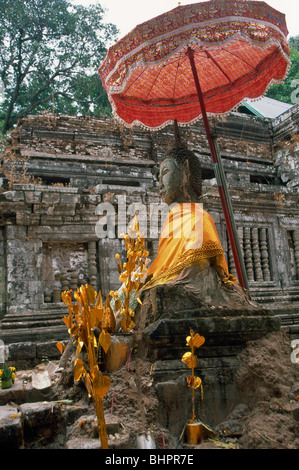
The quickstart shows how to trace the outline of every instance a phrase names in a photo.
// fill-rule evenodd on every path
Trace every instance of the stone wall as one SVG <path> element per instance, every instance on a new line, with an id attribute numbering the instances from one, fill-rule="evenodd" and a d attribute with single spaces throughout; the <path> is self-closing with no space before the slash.
<path id="1" fill-rule="evenodd" d="M 4 236 L 4 228 L 0 226 L 0 317 L 1 319 L 6 310 L 6 256 L 6 246 Z"/>

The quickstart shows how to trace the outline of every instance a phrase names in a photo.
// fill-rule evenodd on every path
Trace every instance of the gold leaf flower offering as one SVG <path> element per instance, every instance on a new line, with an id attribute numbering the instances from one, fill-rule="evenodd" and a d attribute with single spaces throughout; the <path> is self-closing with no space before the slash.
<path id="1" fill-rule="evenodd" d="M 192 371 L 192 375 L 187 377 L 187 384 L 192 390 L 192 417 L 189 421 L 190 425 L 196 421 L 194 395 L 194 391 L 199 388 L 201 392 L 201 400 L 203 396 L 202 380 L 194 375 L 194 370 L 198 364 L 198 360 L 194 352 L 196 347 L 197 349 L 204 344 L 205 338 L 199 335 L 198 333 L 194 334 L 194 330 L 190 329 L 190 335 L 186 339 L 186 345 L 191 348 L 191 351 L 187 352 L 183 355 L 182 360 Z"/>
<path id="2" fill-rule="evenodd" d="M 140 231 L 138 216 L 135 214 L 127 234 L 121 234 L 125 245 L 127 260 L 122 264 L 119 253 L 115 255 L 118 265 L 119 279 L 122 284 L 120 289 L 109 293 L 113 300 L 114 310 L 115 314 L 121 317 L 120 327 L 124 333 L 128 333 L 134 328 L 135 324 L 133 320 L 134 316 L 134 310 L 136 307 L 137 303 L 142 304 L 139 295 L 141 289 L 143 285 L 142 280 L 147 269 L 147 265 L 150 260 L 146 257 L 150 254 L 145 248 L 145 240 Z"/>
<path id="3" fill-rule="evenodd" d="M 106 354 L 110 346 L 111 341 L 110 332 L 115 332 L 115 318 L 111 308 L 108 295 L 104 306 L 102 300 L 101 291 L 97 294 L 91 285 L 86 284 L 79 287 L 73 296 L 75 301 L 72 300 L 72 291 L 66 291 L 62 293 L 62 299 L 68 308 L 69 315 L 63 318 L 63 321 L 67 327 L 72 341 L 76 347 L 76 351 L 74 361 L 74 377 L 75 381 L 82 380 L 88 392 L 89 396 L 93 398 L 98 422 L 99 434 L 101 441 L 102 449 L 108 449 L 108 444 L 106 426 L 103 405 L 103 399 L 110 386 L 110 381 L 109 377 L 103 376 L 99 368 L 99 351 L 102 347 Z M 83 346 L 87 354 L 87 362 L 80 357 Z M 61 352 L 63 348 L 57 343 L 57 346 Z"/>

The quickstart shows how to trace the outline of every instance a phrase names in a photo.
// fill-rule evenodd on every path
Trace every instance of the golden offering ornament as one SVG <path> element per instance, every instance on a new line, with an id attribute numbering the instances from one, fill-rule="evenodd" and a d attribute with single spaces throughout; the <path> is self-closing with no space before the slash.
<path id="1" fill-rule="evenodd" d="M 123 333 L 129 333 L 134 327 L 134 310 L 138 303 L 142 304 L 139 294 L 143 285 L 142 281 L 149 261 L 147 257 L 149 253 L 145 248 L 145 240 L 140 233 L 138 218 L 136 213 L 133 219 L 127 234 L 121 236 L 124 240 L 127 253 L 127 259 L 125 263 L 121 263 L 119 253 L 115 256 L 118 261 L 119 280 L 123 283 L 118 291 L 110 291 L 103 305 L 101 290 L 97 293 L 91 285 L 81 285 L 75 292 L 71 290 L 62 292 L 61 296 L 62 300 L 68 308 L 68 315 L 61 319 L 67 327 L 71 339 L 76 348 L 74 363 L 74 381 L 82 380 L 87 390 L 89 396 L 93 398 L 98 422 L 99 434 L 101 441 L 102 449 L 108 449 L 107 433 L 103 407 L 103 399 L 110 387 L 110 378 L 102 374 L 99 368 L 99 360 L 101 349 L 107 354 L 111 344 L 111 336 L 116 330 L 116 316 L 121 316 L 120 327 Z M 66 346 L 58 341 L 56 345 L 62 355 Z M 87 363 L 83 360 L 87 352 Z"/>
<path id="2" fill-rule="evenodd" d="M 127 261 L 122 264 L 119 254 L 114 255 L 118 262 L 119 279 L 122 284 L 118 291 L 111 291 L 110 294 L 113 300 L 115 315 L 121 317 L 120 327 L 124 333 L 128 333 L 134 328 L 135 324 L 133 320 L 135 314 L 134 311 L 138 303 L 142 305 L 139 294 L 143 285 L 143 280 L 147 267 L 149 261 L 148 257 L 149 253 L 145 247 L 145 239 L 140 232 L 140 228 L 137 214 L 135 214 L 127 234 L 120 234 L 124 241 L 127 255 Z"/>
<path id="3" fill-rule="evenodd" d="M 192 371 L 192 375 L 187 377 L 187 384 L 192 390 L 192 418 L 187 422 L 190 424 L 194 423 L 197 419 L 195 414 L 194 393 L 196 389 L 200 388 L 201 394 L 201 399 L 203 399 L 203 393 L 202 380 L 194 375 L 194 370 L 197 366 L 198 360 L 194 353 L 195 348 L 198 348 L 204 344 L 205 338 L 199 335 L 198 333 L 194 334 L 194 330 L 190 329 L 190 335 L 186 339 L 186 345 L 190 347 L 192 351 L 187 352 L 183 355 L 182 360 Z"/>
<path id="4" fill-rule="evenodd" d="M 107 301 L 103 306 L 101 293 L 97 294 L 91 285 L 86 284 L 85 286 L 81 285 L 73 295 L 77 303 L 73 302 L 72 291 L 64 291 L 61 296 L 63 301 L 68 307 L 68 316 L 64 317 L 63 320 L 67 327 L 70 336 L 76 346 L 74 365 L 74 377 L 75 381 L 83 380 L 89 396 L 93 398 L 98 422 L 99 436 L 101 440 L 102 449 L 108 449 L 108 443 L 105 419 L 103 405 L 103 399 L 110 386 L 110 378 L 101 374 L 98 361 L 100 346 L 107 353 L 111 342 L 110 332 L 114 332 L 115 328 L 115 319 L 109 301 Z M 87 352 L 87 364 L 80 356 L 83 349 Z M 96 332 L 100 331 L 98 338 Z"/>

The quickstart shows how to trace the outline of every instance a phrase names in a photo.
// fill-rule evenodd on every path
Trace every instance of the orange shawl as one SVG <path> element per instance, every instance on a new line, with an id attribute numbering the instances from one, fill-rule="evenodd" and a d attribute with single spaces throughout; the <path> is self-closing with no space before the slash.
<path id="1" fill-rule="evenodd" d="M 184 268 L 193 264 L 200 264 L 204 266 L 207 262 L 213 265 L 225 282 L 236 282 L 236 280 L 229 272 L 224 254 L 213 219 L 202 207 L 202 204 L 194 203 L 179 203 L 169 213 L 164 223 L 159 240 L 159 246 L 157 256 L 147 271 L 147 278 L 152 275 L 151 279 L 145 284 L 144 290 L 170 281 L 176 278 Z"/>

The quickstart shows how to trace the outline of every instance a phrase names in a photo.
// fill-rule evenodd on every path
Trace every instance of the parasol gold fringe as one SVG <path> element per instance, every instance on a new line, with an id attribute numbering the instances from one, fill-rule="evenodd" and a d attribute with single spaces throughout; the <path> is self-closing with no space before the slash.
<path id="1" fill-rule="evenodd" d="M 259 96 L 244 96 L 239 102 L 226 112 L 220 113 L 215 113 L 207 112 L 208 116 L 216 117 L 227 116 L 232 112 L 236 111 L 240 104 L 245 99 L 255 100 L 257 101 L 263 98 L 269 89 L 275 84 L 282 84 L 288 75 L 291 67 L 291 63 L 290 59 L 284 51 L 279 41 L 273 38 L 262 44 L 249 38 L 243 33 L 238 33 L 226 40 L 216 46 L 212 45 L 212 48 L 219 49 L 227 43 L 236 42 L 240 37 L 256 47 L 258 49 L 264 50 L 268 48 L 272 45 L 278 46 L 287 63 L 287 67 L 284 76 L 280 79 L 271 79 L 265 89 L 264 93 Z M 102 84 L 105 88 L 112 108 L 112 112 L 116 120 L 128 128 L 132 128 L 137 126 L 146 130 L 158 131 L 174 123 L 173 120 L 168 120 L 158 126 L 154 127 L 145 124 L 138 120 L 134 120 L 132 123 L 128 123 L 117 114 L 116 106 L 112 97 L 112 94 L 121 93 L 124 89 L 132 73 L 139 68 L 143 68 L 145 64 L 141 61 L 128 68 L 127 77 L 121 86 L 113 87 L 108 90 L 107 82 Z M 180 126 L 187 127 L 202 119 L 202 114 L 200 114 L 187 123 L 179 122 Z M 175 54 L 182 53 L 183 49 L 190 43 L 189 41 L 179 47 L 176 51 L 171 53 L 168 58 L 173 56 Z M 165 57 L 150 67 L 159 69 L 166 60 Z M 204 45 L 208 44 L 211 48 L 211 43 L 205 43 L 199 40 L 193 39 L 193 43 Z"/>
<path id="2" fill-rule="evenodd" d="M 191 41 L 189 39 L 180 44 L 176 49 L 172 50 L 169 54 L 164 56 L 157 61 L 147 63 L 142 60 L 140 60 L 127 68 L 126 77 L 122 84 L 117 86 L 111 86 L 109 92 L 112 94 L 123 92 L 132 73 L 139 69 L 143 69 L 145 64 L 154 69 L 162 68 L 166 61 L 178 54 L 186 54 L 185 48 L 189 46 L 195 45 L 195 47 L 204 47 L 205 46 L 210 49 L 220 50 L 231 42 L 236 42 L 241 38 L 258 49 L 265 50 L 274 45 L 278 46 L 288 63 L 290 60 L 283 50 L 281 43 L 277 38 L 270 38 L 267 42 L 263 43 L 257 40 L 256 41 L 249 37 L 243 32 L 239 31 L 225 40 L 218 42 L 216 46 L 214 43 L 203 41 L 193 37 Z M 121 63 L 125 61 L 130 55 L 134 55 L 136 53 L 133 51 L 121 58 L 107 76 L 103 85 L 108 93 L 107 89 L 109 86 L 108 84 L 111 77 L 119 67 Z M 103 64 L 99 67 L 98 71 L 100 75 L 106 59 L 105 57 Z M 105 56 L 107 57 L 110 52 Z"/>

